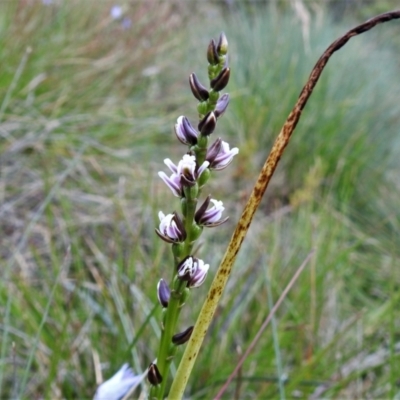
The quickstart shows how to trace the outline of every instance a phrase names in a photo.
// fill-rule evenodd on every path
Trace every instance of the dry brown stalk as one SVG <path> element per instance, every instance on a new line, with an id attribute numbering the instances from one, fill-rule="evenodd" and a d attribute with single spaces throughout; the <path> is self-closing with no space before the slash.
<path id="1" fill-rule="evenodd" d="M 282 128 L 259 175 L 256 183 L 233 234 L 225 254 L 204 303 L 180 364 L 168 398 L 173 400 L 182 398 L 184 390 L 200 348 L 214 314 L 238 253 L 257 209 L 282 155 L 300 119 L 303 110 L 323 70 L 331 56 L 348 42 L 351 38 L 369 30 L 379 24 L 400 18 L 400 10 L 395 10 L 377 16 L 352 29 L 331 44 L 318 60 L 313 69 L 294 106 Z"/>

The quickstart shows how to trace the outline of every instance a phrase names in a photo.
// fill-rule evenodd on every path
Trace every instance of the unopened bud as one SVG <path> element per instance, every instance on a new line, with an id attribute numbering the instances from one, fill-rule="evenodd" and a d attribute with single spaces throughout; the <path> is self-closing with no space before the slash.
<path id="1" fill-rule="evenodd" d="M 190 230 L 190 239 L 193 241 L 197 240 L 200 236 L 203 230 L 204 229 L 200 226 L 196 224 L 193 224 Z"/>
<path id="2" fill-rule="evenodd" d="M 189 290 L 186 286 L 181 292 L 180 305 L 180 307 L 183 307 L 190 295 L 190 288 Z"/>
<path id="3" fill-rule="evenodd" d="M 228 41 L 226 36 L 224 32 L 221 32 L 217 46 L 217 51 L 219 55 L 226 55 L 228 51 Z"/>
<path id="4" fill-rule="evenodd" d="M 197 77 L 193 72 L 189 77 L 189 81 L 190 87 L 195 98 L 199 100 L 200 101 L 206 101 L 209 97 L 209 93 L 206 87 L 203 86 L 199 81 Z"/>
<path id="5" fill-rule="evenodd" d="M 210 84 L 213 89 L 218 92 L 219 91 L 225 88 L 229 81 L 230 73 L 230 67 L 226 67 L 222 69 L 222 70 L 218 75 L 218 76 L 211 80 Z"/>
<path id="6" fill-rule="evenodd" d="M 173 344 L 177 345 L 181 345 L 185 343 L 189 340 L 194 328 L 194 326 L 191 326 L 184 331 L 180 333 L 176 334 L 172 337 L 172 340 Z"/>
<path id="7" fill-rule="evenodd" d="M 207 49 L 207 59 L 210 65 L 217 65 L 219 61 L 219 58 L 216 46 L 214 40 L 215 39 L 212 39 Z"/>
<path id="8" fill-rule="evenodd" d="M 174 128 L 176 136 L 177 136 L 178 140 L 187 145 L 194 145 L 197 143 L 197 139 L 198 133 L 192 126 L 187 118 L 183 116 L 180 116 L 177 121 L 177 123 Z"/>
<path id="9" fill-rule="evenodd" d="M 211 176 L 211 171 L 208 169 L 204 171 L 200 177 L 197 182 L 200 189 L 205 185 Z"/>
<path id="10" fill-rule="evenodd" d="M 162 279 L 158 282 L 157 289 L 157 296 L 159 301 L 162 306 L 162 307 L 167 308 L 170 297 L 170 289 L 166 282 Z"/>
<path id="11" fill-rule="evenodd" d="M 160 384 L 162 381 L 162 377 L 160 373 L 156 364 L 152 363 L 151 363 L 149 367 L 147 376 L 148 380 L 152 386 L 156 386 Z"/>
<path id="12" fill-rule="evenodd" d="M 172 250 L 174 257 L 181 258 L 183 254 L 185 247 L 183 243 L 173 243 L 172 246 Z"/>
<path id="13" fill-rule="evenodd" d="M 202 135 L 207 136 L 211 134 L 215 129 L 217 121 L 215 114 L 211 111 L 212 112 L 207 113 L 203 119 L 199 122 L 198 128 Z"/>
<path id="14" fill-rule="evenodd" d="M 214 112 L 217 118 L 218 118 L 223 115 L 223 114 L 227 108 L 228 107 L 230 98 L 229 97 L 229 93 L 228 95 L 227 93 L 223 95 L 218 99 Z"/>
<path id="15" fill-rule="evenodd" d="M 202 102 L 198 104 L 197 109 L 198 113 L 202 115 L 205 115 L 207 113 L 208 107 L 208 103 L 206 102 Z"/>

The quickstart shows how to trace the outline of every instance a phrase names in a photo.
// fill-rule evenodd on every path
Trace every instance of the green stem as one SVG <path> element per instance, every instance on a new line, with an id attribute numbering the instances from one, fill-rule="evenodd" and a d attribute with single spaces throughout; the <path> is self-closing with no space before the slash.
<path id="1" fill-rule="evenodd" d="M 207 151 L 208 145 L 208 137 L 204 136 L 200 136 L 197 144 L 194 149 L 196 156 L 196 160 L 198 164 L 198 165 L 202 165 L 206 158 Z"/>
<path id="2" fill-rule="evenodd" d="M 177 333 L 176 330 L 177 323 L 181 308 L 183 306 L 185 299 L 184 293 L 187 282 L 185 281 L 173 280 L 170 300 L 166 309 L 157 360 L 157 367 L 162 377 L 162 381 L 160 385 L 152 387 L 150 391 L 150 399 L 155 399 L 162 400 L 164 396 L 170 365 L 175 354 L 176 346 L 172 342 L 173 335 Z M 185 191 L 186 199 L 186 204 L 184 212 L 184 223 L 187 234 L 182 253 L 180 257 L 174 257 L 175 263 L 175 270 L 174 277 L 176 274 L 176 268 L 180 261 L 191 254 L 193 243 L 191 234 L 197 202 L 197 196 L 192 196 L 198 191 L 191 188 Z"/>
<path id="3" fill-rule="evenodd" d="M 158 369 L 163 379 L 160 385 L 151 389 L 151 398 L 163 399 L 167 380 L 169 366 L 173 358 L 176 346 L 172 342 L 172 336 L 175 334 L 176 326 L 182 303 L 182 298 L 184 287 L 187 282 L 181 281 L 177 290 L 173 290 L 171 293 L 171 297 L 166 311 L 164 328 L 162 332 L 157 362 Z"/>

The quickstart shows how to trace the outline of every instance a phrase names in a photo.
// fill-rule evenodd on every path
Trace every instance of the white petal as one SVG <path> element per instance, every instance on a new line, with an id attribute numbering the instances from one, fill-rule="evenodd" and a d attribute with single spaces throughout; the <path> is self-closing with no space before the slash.
<path id="1" fill-rule="evenodd" d="M 93 399 L 94 400 L 118 400 L 124 396 L 132 387 L 140 382 L 142 378 L 140 375 L 134 375 L 128 364 L 124 364 L 116 374 L 108 380 L 103 383 L 98 387 Z"/>
<path id="2" fill-rule="evenodd" d="M 165 165 L 174 173 L 177 173 L 177 167 L 171 160 L 167 158 L 167 159 L 164 160 Z"/>

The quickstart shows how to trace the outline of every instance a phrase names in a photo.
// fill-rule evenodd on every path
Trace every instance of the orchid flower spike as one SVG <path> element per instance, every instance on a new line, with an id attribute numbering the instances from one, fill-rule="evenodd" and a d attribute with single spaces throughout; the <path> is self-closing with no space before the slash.
<path id="1" fill-rule="evenodd" d="M 123 398 L 133 387 L 138 385 L 144 377 L 140 375 L 134 375 L 132 370 L 126 362 L 120 369 L 117 373 L 108 380 L 104 382 L 98 387 L 94 396 L 93 400 L 118 400 Z"/>

